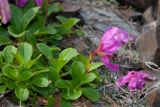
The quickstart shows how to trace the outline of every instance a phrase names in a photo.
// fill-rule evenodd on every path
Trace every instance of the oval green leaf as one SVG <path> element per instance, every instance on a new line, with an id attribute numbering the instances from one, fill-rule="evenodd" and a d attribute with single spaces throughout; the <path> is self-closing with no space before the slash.
<path id="1" fill-rule="evenodd" d="M 17 70 L 8 65 L 4 66 L 2 69 L 3 75 L 4 75 L 11 79 L 16 80 L 18 78 L 18 74 L 19 75 Z"/>
<path id="2" fill-rule="evenodd" d="M 23 87 L 16 87 L 15 90 L 15 94 L 18 99 L 22 101 L 23 101 L 27 100 L 29 96 L 29 92 L 27 88 Z"/>
<path id="3" fill-rule="evenodd" d="M 18 46 L 18 51 L 22 56 L 23 57 L 25 62 L 26 62 L 30 61 L 33 53 L 33 49 L 32 45 L 31 45 L 28 43 L 19 43 Z"/>
<path id="4" fill-rule="evenodd" d="M 39 78 L 34 79 L 32 83 L 37 86 L 42 87 L 47 87 L 49 84 L 49 82 L 47 78 L 43 77 L 39 77 Z"/>

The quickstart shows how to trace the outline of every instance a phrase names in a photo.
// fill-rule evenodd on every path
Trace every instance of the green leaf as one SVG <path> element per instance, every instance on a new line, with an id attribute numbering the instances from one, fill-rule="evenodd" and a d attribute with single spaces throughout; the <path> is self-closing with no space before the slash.
<path id="1" fill-rule="evenodd" d="M 16 80 L 18 78 L 18 74 L 19 75 L 17 70 L 8 65 L 5 65 L 2 69 L 3 75 L 4 75 L 11 79 Z"/>
<path id="2" fill-rule="evenodd" d="M 63 66 L 69 62 L 72 58 L 77 56 L 78 54 L 77 50 L 72 48 L 68 48 L 64 50 L 59 54 L 57 67 L 57 71 L 60 72 L 60 71 L 63 67 Z"/>
<path id="3" fill-rule="evenodd" d="M 16 54 L 17 52 L 17 48 L 13 46 L 10 45 L 8 46 L 3 49 L 3 53 L 2 53 L 4 58 L 7 63 L 12 63 L 14 58 L 13 54 Z"/>
<path id="4" fill-rule="evenodd" d="M 62 60 L 67 61 L 71 60 L 72 58 L 78 55 L 77 50 L 72 48 L 68 48 L 64 50 L 60 53 L 58 60 Z"/>
<path id="5" fill-rule="evenodd" d="M 99 91 L 93 88 L 84 88 L 82 89 L 83 91 L 83 95 L 92 101 L 96 102 L 100 99 L 100 95 Z"/>
<path id="6" fill-rule="evenodd" d="M 62 16 L 58 16 L 56 17 L 61 23 L 65 23 L 67 19 L 68 18 L 66 18 Z"/>
<path id="7" fill-rule="evenodd" d="M 30 42 L 28 43 L 35 44 L 36 44 L 36 39 L 33 35 L 36 30 L 39 29 L 40 26 L 43 26 L 38 22 L 34 22 L 36 23 L 31 24 L 28 29 L 28 31 L 26 35 L 26 39 Z"/>
<path id="8" fill-rule="evenodd" d="M 66 23 L 62 23 L 63 27 L 66 28 L 71 28 L 80 21 L 78 20 L 80 19 L 74 18 L 69 18 L 64 22 Z"/>
<path id="9" fill-rule="evenodd" d="M 24 15 L 22 21 L 22 29 L 25 30 L 29 24 L 36 15 L 38 12 L 40 7 L 36 7 L 32 8 L 28 10 L 27 11 Z"/>
<path id="10" fill-rule="evenodd" d="M 61 107 L 72 107 L 72 106 L 71 102 L 63 99 L 61 99 Z"/>
<path id="11" fill-rule="evenodd" d="M 27 65 L 28 68 L 31 68 L 38 60 L 42 55 L 41 54 L 36 58 L 34 59 L 29 61 Z"/>
<path id="12" fill-rule="evenodd" d="M 5 85 L 1 85 L 0 88 L 0 94 L 4 94 L 6 91 L 6 86 Z"/>
<path id="13" fill-rule="evenodd" d="M 32 45 L 31 45 L 27 43 L 19 43 L 18 46 L 18 51 L 22 56 L 23 57 L 25 62 L 26 62 L 30 61 L 33 53 L 33 49 Z"/>
<path id="14" fill-rule="evenodd" d="M 62 96 L 66 99 L 71 100 L 75 100 L 79 98 L 82 94 L 82 90 L 80 89 L 64 89 L 63 93 L 62 91 Z"/>
<path id="15" fill-rule="evenodd" d="M 8 32 L 5 30 L 0 28 L 0 36 L 1 34 L 0 39 L 0 46 L 10 44 L 13 42 L 10 40 Z"/>
<path id="16" fill-rule="evenodd" d="M 2 66 L 4 62 L 3 60 L 3 56 L 1 51 L 0 54 L 0 66 Z"/>
<path id="17" fill-rule="evenodd" d="M 23 87 L 16 87 L 15 90 L 16 97 L 20 100 L 23 101 L 27 100 L 29 96 L 29 92 L 27 88 Z"/>
<path id="18" fill-rule="evenodd" d="M 51 82 L 54 82 L 58 80 L 59 78 L 60 80 L 60 77 L 59 72 L 55 71 L 57 70 L 52 67 L 50 67 L 49 74 L 49 79 L 53 81 Z"/>
<path id="19" fill-rule="evenodd" d="M 90 74 L 86 74 L 83 79 L 82 84 L 84 84 L 92 82 L 96 77 L 97 76 L 93 73 L 88 73 Z"/>
<path id="20" fill-rule="evenodd" d="M 18 54 L 14 54 L 14 56 L 19 65 L 25 64 L 23 63 L 25 62 L 24 59 L 20 53 L 16 53 Z"/>
<path id="21" fill-rule="evenodd" d="M 12 17 L 10 21 L 13 26 L 14 26 L 15 30 L 18 30 L 19 33 L 21 31 L 22 19 L 23 15 L 21 9 L 14 5 L 11 5 Z"/>
<path id="22" fill-rule="evenodd" d="M 80 54 L 79 53 L 78 57 L 74 58 L 74 61 L 80 61 L 86 66 L 90 63 L 89 58 L 87 56 Z"/>
<path id="23" fill-rule="evenodd" d="M 45 44 L 43 43 L 39 43 L 38 42 L 37 47 L 41 53 L 47 57 L 48 59 L 48 57 L 52 58 L 53 57 L 51 49 Z"/>
<path id="24" fill-rule="evenodd" d="M 25 31 L 18 33 L 20 32 L 16 31 L 17 30 L 13 27 L 15 26 L 10 25 L 9 27 L 8 25 L 8 33 L 12 36 L 16 38 L 20 37 L 24 37 L 22 36 L 27 35 L 25 34 L 29 31 Z"/>
<path id="25" fill-rule="evenodd" d="M 57 80 L 55 83 L 55 86 L 58 88 L 68 88 L 72 87 L 71 82 L 67 80 L 65 80 L 59 79 L 61 80 Z"/>
<path id="26" fill-rule="evenodd" d="M 48 104 L 47 107 L 54 107 L 55 102 L 55 98 L 53 96 L 49 96 L 47 100 L 48 100 Z"/>
<path id="27" fill-rule="evenodd" d="M 67 18 L 60 16 L 58 16 L 57 19 L 61 22 L 59 32 L 62 34 L 68 34 L 72 33 L 72 27 L 78 23 L 79 21 L 79 19 L 75 18 Z"/>
<path id="28" fill-rule="evenodd" d="M 32 76 L 32 73 L 31 72 L 26 70 L 27 71 L 24 71 L 20 72 L 19 77 L 18 75 L 18 80 L 21 81 L 29 80 Z"/>
<path id="29" fill-rule="evenodd" d="M 40 78 L 36 78 L 31 82 L 35 85 L 41 87 L 47 87 L 49 84 L 49 82 L 47 78 L 43 77 L 38 77 Z"/>
<path id="30" fill-rule="evenodd" d="M 11 80 L 7 79 L 6 82 L 6 84 L 7 88 L 11 90 L 15 88 L 16 85 L 15 84 L 13 80 Z"/>
<path id="31" fill-rule="evenodd" d="M 95 62 L 97 63 L 92 63 L 89 70 L 90 71 L 94 70 L 103 65 L 103 63 L 99 62 Z"/>
<path id="32" fill-rule="evenodd" d="M 51 34 L 52 35 L 56 33 L 57 32 L 54 27 L 50 26 L 44 26 L 39 28 L 34 32 L 33 36 L 34 34 L 34 37 L 38 37 L 46 35 L 50 35 Z"/>
<path id="33" fill-rule="evenodd" d="M 73 81 L 74 80 L 78 83 L 80 83 L 83 79 L 85 72 L 85 68 L 83 63 L 79 61 L 75 61 L 77 62 L 73 62 L 72 67 L 72 72 L 71 73 Z"/>
<path id="34" fill-rule="evenodd" d="M 61 3 L 56 3 L 52 4 L 50 7 L 49 5 L 48 11 L 48 15 L 52 14 L 54 12 L 59 12 L 63 10 L 63 9 L 60 4 Z"/>

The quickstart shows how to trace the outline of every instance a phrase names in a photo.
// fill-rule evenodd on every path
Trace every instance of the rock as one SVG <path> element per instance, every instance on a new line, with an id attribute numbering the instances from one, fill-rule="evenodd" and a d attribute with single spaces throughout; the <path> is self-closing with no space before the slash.
<path id="1" fill-rule="evenodd" d="M 129 21 L 131 18 L 139 17 L 143 15 L 139 12 L 137 12 L 130 8 L 120 8 L 118 9 L 120 13 L 124 16 L 125 19 Z"/>
<path id="2" fill-rule="evenodd" d="M 154 21 L 154 19 L 152 15 L 152 7 L 151 6 L 146 9 L 146 10 L 143 14 L 143 16 L 144 20 L 148 23 L 150 23 Z"/>
<path id="3" fill-rule="evenodd" d="M 81 5 L 73 4 L 68 2 L 64 2 L 63 1 L 62 6 L 64 10 L 64 12 L 72 13 L 77 12 L 79 11 L 81 7 L 79 6 Z"/>
<path id="4" fill-rule="evenodd" d="M 149 7 L 148 6 L 152 5 L 153 2 L 155 2 L 155 0 L 122 0 L 125 2 L 130 4 L 131 5 L 132 5 L 141 10 L 145 10 Z"/>
<path id="5" fill-rule="evenodd" d="M 156 90 L 152 92 L 149 96 L 147 100 L 150 106 L 151 107 L 160 107 L 160 91 Z"/>
<path id="6" fill-rule="evenodd" d="M 0 103 L 0 107 L 16 107 L 9 99 L 5 98 L 4 98 L 2 99 L 1 99 Z"/>
<path id="7" fill-rule="evenodd" d="M 81 6 L 77 4 L 75 4 L 68 2 L 63 2 L 61 5 L 63 9 L 63 13 L 62 11 L 59 15 L 67 17 L 72 17 L 77 15 L 81 8 Z"/>
<path id="8" fill-rule="evenodd" d="M 160 43 L 157 41 L 158 39 L 156 35 L 156 27 L 155 22 L 151 24 L 150 24 L 146 26 L 145 25 L 145 30 L 143 30 L 143 33 L 138 38 L 136 41 L 136 48 L 140 55 L 140 58 L 142 62 L 149 61 L 154 61 L 156 63 L 160 61 L 160 57 L 157 56 L 160 51 L 160 47 L 159 45 Z"/>

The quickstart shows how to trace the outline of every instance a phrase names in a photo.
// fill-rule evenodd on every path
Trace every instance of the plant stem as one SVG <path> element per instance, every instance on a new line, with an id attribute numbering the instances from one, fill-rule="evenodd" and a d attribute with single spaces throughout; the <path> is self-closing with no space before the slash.
<path id="1" fill-rule="evenodd" d="M 48 16 L 48 12 L 49 4 L 50 0 L 47 0 L 46 3 L 46 9 L 45 22 L 47 23 Z"/>
<path id="2" fill-rule="evenodd" d="M 66 76 L 70 74 L 70 72 L 66 72 L 60 75 L 61 78 Z"/>
<path id="3" fill-rule="evenodd" d="M 47 68 L 45 69 L 44 69 L 40 71 L 33 73 L 33 75 L 37 75 L 37 74 L 49 72 L 49 69 Z"/>
<path id="4" fill-rule="evenodd" d="M 19 104 L 20 102 L 20 107 L 22 107 L 21 100 L 20 100 Z"/>

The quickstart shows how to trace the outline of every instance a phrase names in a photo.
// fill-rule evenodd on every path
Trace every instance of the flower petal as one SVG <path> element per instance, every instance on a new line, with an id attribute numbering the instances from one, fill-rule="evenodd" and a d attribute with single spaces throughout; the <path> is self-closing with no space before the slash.
<path id="1" fill-rule="evenodd" d="M 10 10 L 10 6 L 8 2 L 8 0 L 0 0 L 0 16 L 2 19 L 2 23 L 5 24 L 10 20 L 12 15 Z"/>
<path id="2" fill-rule="evenodd" d="M 19 7 L 23 7 L 27 4 L 28 0 L 16 0 L 16 5 Z"/>
<path id="3" fill-rule="evenodd" d="M 115 71 L 119 71 L 119 65 L 117 64 L 112 64 L 107 57 L 102 57 L 101 60 L 104 64 L 109 70 L 117 72 Z"/>
<path id="4" fill-rule="evenodd" d="M 43 3 L 43 0 L 35 0 L 37 6 L 41 7 Z"/>

